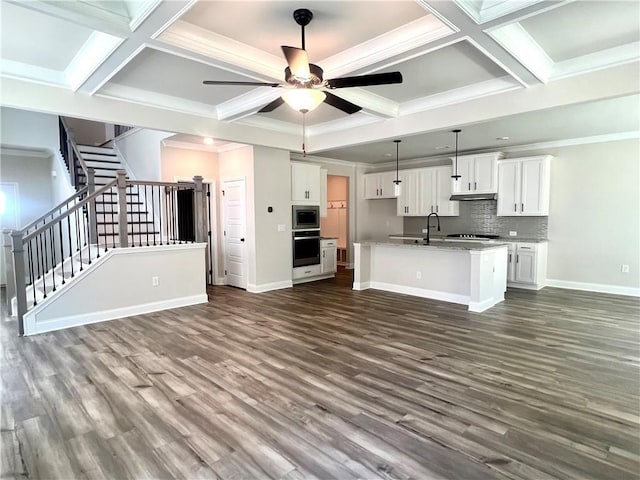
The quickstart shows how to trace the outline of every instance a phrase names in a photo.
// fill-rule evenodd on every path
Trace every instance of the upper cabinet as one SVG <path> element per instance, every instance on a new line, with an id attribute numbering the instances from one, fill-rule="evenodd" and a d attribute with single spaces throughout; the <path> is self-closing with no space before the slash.
<path id="1" fill-rule="evenodd" d="M 422 211 L 421 190 L 421 170 L 415 169 L 413 170 L 403 170 L 399 172 L 400 186 L 401 190 L 400 194 L 397 198 L 397 216 L 423 216 L 427 214 Z"/>
<path id="2" fill-rule="evenodd" d="M 385 199 L 394 198 L 394 189 L 395 171 L 385 172 L 366 174 L 364 176 L 364 199 Z"/>
<path id="3" fill-rule="evenodd" d="M 327 187 L 328 173 L 327 169 L 321 168 L 320 173 L 320 217 L 327 217 L 328 214 L 327 209 Z"/>
<path id="4" fill-rule="evenodd" d="M 502 153 L 498 152 L 484 154 L 459 156 L 457 162 L 457 173 L 462 177 L 453 181 L 453 193 L 496 193 L 498 184 L 497 162 L 502 157 Z M 452 157 L 452 164 L 456 161 Z"/>
<path id="5" fill-rule="evenodd" d="M 321 197 L 321 177 L 320 166 L 316 165 L 301 163 L 297 163 L 291 162 L 291 185 L 292 201 L 301 204 L 310 204 L 319 205 Z"/>
<path id="6" fill-rule="evenodd" d="M 452 185 L 451 180 L 452 170 L 452 166 L 428 167 L 421 170 L 421 198 L 422 204 L 420 209 L 421 215 L 427 215 L 430 213 L 436 213 L 440 216 L 459 216 L 459 201 L 449 201 L 452 191 Z"/>
<path id="7" fill-rule="evenodd" d="M 551 156 L 536 156 L 515 159 L 501 160 L 498 164 L 498 193 L 497 216 L 547 216 L 549 212 L 550 178 L 550 162 Z"/>

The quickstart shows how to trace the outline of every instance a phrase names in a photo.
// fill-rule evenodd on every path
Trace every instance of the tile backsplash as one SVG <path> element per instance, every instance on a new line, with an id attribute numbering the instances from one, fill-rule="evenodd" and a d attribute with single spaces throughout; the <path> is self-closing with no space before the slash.
<path id="1" fill-rule="evenodd" d="M 459 217 L 440 217 L 441 235 L 460 233 L 474 233 L 495 234 L 505 237 L 509 236 L 509 231 L 516 231 L 518 238 L 547 239 L 548 229 L 548 217 L 497 217 L 497 202 L 492 200 L 483 200 L 481 201 L 460 201 Z M 403 233 L 408 234 L 421 233 L 426 226 L 426 217 L 404 217 L 403 226 Z M 431 219 L 431 225 L 435 225 L 435 219 Z"/>

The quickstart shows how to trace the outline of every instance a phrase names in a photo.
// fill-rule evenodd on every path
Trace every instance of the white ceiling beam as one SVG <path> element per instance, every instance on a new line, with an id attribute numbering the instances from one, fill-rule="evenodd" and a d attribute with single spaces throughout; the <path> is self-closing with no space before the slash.
<path id="1" fill-rule="evenodd" d="M 541 84 L 527 89 L 519 89 L 422 112 L 399 117 L 391 121 L 381 122 L 344 131 L 341 135 L 331 134 L 317 136 L 309 152 L 320 151 L 373 142 L 432 131 L 444 130 L 532 111 L 537 111 L 567 105 L 640 93 L 640 76 L 639 61 L 635 63 L 566 78 L 545 85 Z"/>

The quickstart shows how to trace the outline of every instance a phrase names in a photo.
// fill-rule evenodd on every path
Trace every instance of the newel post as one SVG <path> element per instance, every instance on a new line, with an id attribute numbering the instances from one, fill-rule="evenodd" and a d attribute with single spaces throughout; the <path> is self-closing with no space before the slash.
<path id="1" fill-rule="evenodd" d="M 203 176 L 193 176 L 194 185 L 195 229 L 195 241 L 198 243 L 202 243 L 206 242 L 205 226 L 204 207 Z"/>
<path id="2" fill-rule="evenodd" d="M 128 236 L 127 213 L 126 177 L 126 170 L 120 169 L 122 170 L 117 170 L 117 180 L 118 202 L 118 215 L 119 239 L 120 247 L 128 247 Z"/>
<path id="3" fill-rule="evenodd" d="M 15 312 L 12 312 L 11 300 L 15 295 L 16 290 L 15 287 L 15 281 L 12 254 L 12 241 L 11 234 L 12 230 L 8 229 L 3 229 L 2 234 L 4 257 L 6 281 L 6 307 L 8 316 L 12 316 Z"/>
<path id="4" fill-rule="evenodd" d="M 27 310 L 26 293 L 25 263 L 23 239 L 23 233 L 20 231 L 12 231 L 10 235 L 11 239 L 13 259 L 13 269 L 15 281 L 15 294 L 17 302 L 17 310 L 16 314 L 18 322 L 19 336 L 24 335 L 23 317 Z"/>
<path id="5" fill-rule="evenodd" d="M 88 241 L 92 244 L 98 244 L 97 231 L 97 219 L 95 198 L 91 198 L 88 203 L 89 238 Z M 87 192 L 89 198 L 95 191 L 95 168 L 87 167 Z"/>

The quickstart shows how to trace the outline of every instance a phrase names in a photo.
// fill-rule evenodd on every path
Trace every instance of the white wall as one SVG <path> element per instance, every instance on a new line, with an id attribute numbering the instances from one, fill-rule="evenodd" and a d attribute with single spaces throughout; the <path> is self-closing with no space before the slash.
<path id="1" fill-rule="evenodd" d="M 107 140 L 113 138 L 113 136 L 107 138 L 107 130 L 104 123 L 80 119 L 69 117 L 65 117 L 65 121 L 69 127 L 73 130 L 76 143 L 82 145 L 99 146 Z"/>
<path id="2" fill-rule="evenodd" d="M 155 130 L 141 129 L 134 129 L 119 137 L 115 146 L 125 161 L 131 177 L 138 180 L 157 181 L 161 180 L 161 141 L 173 134 Z"/>
<path id="3" fill-rule="evenodd" d="M 580 287 L 598 289 L 598 285 L 638 289 L 640 285 L 640 177 L 640 153 L 638 140 L 626 140 L 614 142 L 549 149 L 544 152 L 554 155 L 551 164 L 551 190 L 549 224 L 548 277 L 559 286 Z M 621 272 L 621 264 L 629 265 L 630 273 Z"/>
<path id="4" fill-rule="evenodd" d="M 112 250 L 93 267 L 77 277 L 59 293 L 42 302 L 38 308 L 25 314 L 25 334 L 33 334 L 83 324 L 141 314 L 164 309 L 207 302 L 204 265 L 206 244 L 180 245 L 118 249 Z M 158 276 L 159 286 L 152 286 L 152 276 Z"/>
<path id="5" fill-rule="evenodd" d="M 58 118 L 56 115 L 52 115 L 4 107 L 0 108 L 0 141 L 3 146 L 16 146 L 30 148 L 48 149 L 53 152 L 59 149 L 59 135 Z"/>
<path id="6" fill-rule="evenodd" d="M 206 179 L 216 180 L 218 177 L 218 154 L 214 152 L 202 151 L 171 147 L 161 146 L 161 180 L 167 182 L 175 182 L 178 178 L 179 180 L 192 179 L 195 175 L 200 175 Z"/>
<path id="7" fill-rule="evenodd" d="M 254 175 L 256 179 L 254 198 L 255 226 L 256 278 L 254 288 L 259 291 L 290 286 L 292 277 L 291 196 L 289 185 L 291 180 L 290 156 L 288 151 L 262 147 L 254 147 Z M 278 231 L 278 225 L 285 225 L 284 231 Z M 268 212 L 268 206 L 273 207 L 273 212 Z"/>

